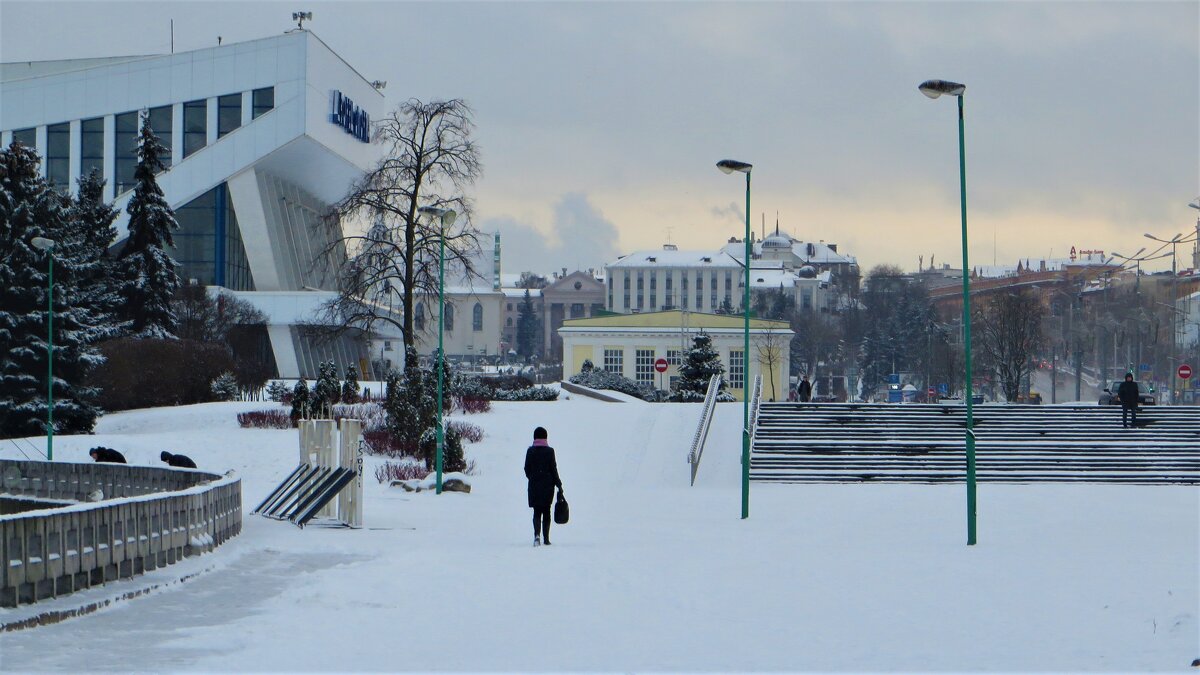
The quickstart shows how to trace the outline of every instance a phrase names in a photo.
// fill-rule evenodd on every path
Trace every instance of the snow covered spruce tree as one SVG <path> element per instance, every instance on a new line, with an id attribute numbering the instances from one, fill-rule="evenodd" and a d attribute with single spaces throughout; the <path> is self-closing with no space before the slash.
<path id="1" fill-rule="evenodd" d="M 340 400 L 340 384 L 337 373 L 337 368 L 333 361 L 319 363 L 319 375 L 313 389 L 312 404 L 313 414 L 323 419 L 332 419 L 332 407 Z"/>
<path id="2" fill-rule="evenodd" d="M 670 400 L 686 402 L 699 402 L 704 400 L 710 378 L 714 375 L 721 376 L 719 392 L 724 393 L 725 385 L 724 374 L 725 370 L 717 352 L 712 345 L 711 337 L 703 333 L 694 336 L 692 347 L 685 352 L 684 361 L 680 367 L 680 375 Z"/>
<path id="3" fill-rule="evenodd" d="M 347 404 L 354 404 L 359 402 L 361 397 L 361 392 L 358 381 L 358 371 L 356 367 L 352 365 L 346 368 L 345 379 L 341 388 L 341 402 Z"/>
<path id="4" fill-rule="evenodd" d="M 129 236 L 117 260 L 121 276 L 120 297 L 120 316 L 129 323 L 132 336 L 139 338 L 159 338 L 174 339 L 177 320 L 171 305 L 172 296 L 181 285 L 176 263 L 165 249 L 173 246 L 173 232 L 179 228 L 176 218 L 156 180 L 155 174 L 165 166 L 163 160 L 166 150 L 150 128 L 147 112 L 142 114 L 138 146 L 138 164 L 135 174 L 134 192 L 127 207 L 129 218 Z"/>
<path id="5" fill-rule="evenodd" d="M 522 300 L 518 308 L 516 339 L 517 352 L 528 362 L 529 358 L 537 354 L 540 350 L 540 340 L 542 333 L 541 326 L 534 307 L 529 289 L 526 289 Z"/>
<path id="6" fill-rule="evenodd" d="M 79 233 L 80 260 L 75 270 L 79 277 L 80 292 L 85 297 L 103 332 L 99 339 L 103 340 L 121 337 L 128 330 L 128 322 L 122 322 L 117 315 L 120 298 L 116 262 L 107 249 L 117 237 L 115 223 L 118 213 L 111 204 L 104 201 L 103 194 L 105 181 L 100 170 L 94 168 L 91 172 L 79 178 L 77 195 L 73 204 L 73 218 Z"/>
<path id="7" fill-rule="evenodd" d="M 310 392 L 305 379 L 301 377 L 297 382 L 292 391 L 292 397 L 290 418 L 294 424 L 302 419 L 310 419 L 311 401 Z"/>
<path id="8" fill-rule="evenodd" d="M 102 359 L 91 346 L 101 335 L 87 295 L 80 290 L 80 270 L 89 269 L 77 221 L 72 218 L 71 201 L 40 178 L 38 155 L 31 149 L 16 143 L 0 152 L 0 260 L 0 437 L 43 435 L 46 431 L 48 351 L 48 299 L 51 256 L 54 262 L 53 323 L 53 426 L 58 433 L 86 433 L 92 430 L 98 411 L 94 402 L 97 391 L 84 385 L 85 377 Z M 39 249 L 32 244 L 35 237 L 53 241 L 50 249 Z"/>

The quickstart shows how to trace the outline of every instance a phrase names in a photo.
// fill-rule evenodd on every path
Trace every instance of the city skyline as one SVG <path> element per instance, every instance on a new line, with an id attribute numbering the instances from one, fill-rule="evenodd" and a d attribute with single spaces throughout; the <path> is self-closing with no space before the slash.
<path id="1" fill-rule="evenodd" d="M 474 108 L 486 172 L 475 188 L 478 228 L 502 233 L 506 271 L 602 267 L 620 255 L 672 242 L 685 249 L 715 249 L 743 230 L 743 185 L 715 170 L 716 160 L 730 157 L 754 163 L 751 225 L 773 231 L 777 215 L 782 229 L 802 240 L 836 242 L 867 270 L 883 262 L 915 270 L 919 258 L 960 265 L 955 106 L 921 97 L 915 85 L 937 76 L 966 83 L 966 140 L 972 265 L 1013 264 L 1023 258 L 1066 257 L 1071 246 L 1131 254 L 1146 243 L 1145 231 L 1164 238 L 1194 229 L 1196 212 L 1186 206 L 1200 191 L 1198 7 L 1195 3 L 847 4 L 538 4 L 308 3 L 302 7 L 270 3 L 5 3 L 0 6 L 0 60 L 5 62 L 169 52 L 173 18 L 175 52 L 269 36 L 293 27 L 291 10 L 312 10 L 311 29 L 369 80 L 386 80 L 389 108 L 408 98 L 465 98 Z M 1144 270 L 1170 269 L 1170 258 L 1143 265 Z"/>

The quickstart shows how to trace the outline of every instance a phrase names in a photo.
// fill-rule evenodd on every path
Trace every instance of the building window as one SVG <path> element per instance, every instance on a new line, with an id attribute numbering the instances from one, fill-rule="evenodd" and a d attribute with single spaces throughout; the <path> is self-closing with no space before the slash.
<path id="1" fill-rule="evenodd" d="M 653 349 L 637 349 L 635 355 L 635 379 L 640 383 L 653 384 L 655 370 L 654 369 L 655 353 Z"/>
<path id="2" fill-rule="evenodd" d="M 242 93 L 237 93 L 218 97 L 218 124 L 217 137 L 220 138 L 241 126 Z"/>
<path id="3" fill-rule="evenodd" d="M 452 331 L 454 327 L 454 305 L 450 303 L 445 303 L 444 309 L 445 325 L 445 330 Z"/>
<path id="4" fill-rule="evenodd" d="M 13 131 L 12 140 L 21 144 L 30 149 L 36 149 L 36 128 L 28 128 Z"/>
<path id="5" fill-rule="evenodd" d="M 483 327 L 483 308 L 480 303 L 476 303 L 473 308 L 472 327 L 473 331 L 482 331 Z"/>
<path id="6" fill-rule="evenodd" d="M 416 330 L 421 331 L 425 329 L 425 315 L 423 302 L 417 302 L 414 311 L 414 326 Z"/>
<path id="7" fill-rule="evenodd" d="M 618 374 L 623 374 L 623 350 L 619 348 L 604 348 L 604 370 Z"/>
<path id="8" fill-rule="evenodd" d="M 573 303 L 570 307 L 570 318 L 573 319 L 585 317 L 586 311 L 585 305 L 582 303 Z"/>
<path id="9" fill-rule="evenodd" d="M 745 367 L 744 352 L 741 350 L 730 350 L 730 365 L 729 369 L 730 381 L 729 386 L 733 389 L 745 389 Z"/>
<path id="10" fill-rule="evenodd" d="M 171 253 L 180 265 L 179 275 L 185 279 L 194 279 L 204 285 L 214 285 L 240 291 L 254 291 L 254 284 L 232 201 L 226 185 L 222 183 L 175 210 L 179 229 L 174 235 L 175 246 Z"/>
<path id="11" fill-rule="evenodd" d="M 47 127 L 47 149 L 46 154 L 47 180 L 50 185 L 63 191 L 69 190 L 70 184 L 70 127 L 69 123 L 54 124 Z"/>
<path id="12" fill-rule="evenodd" d="M 513 310 L 513 305 L 510 301 L 510 303 L 507 303 L 507 311 L 511 311 L 510 312 Z"/>
<path id="13" fill-rule="evenodd" d="M 104 154 L 104 118 L 93 118 L 81 121 L 81 149 L 80 153 L 81 159 L 81 175 L 88 175 L 94 169 L 99 171 L 103 176 Z"/>
<path id="14" fill-rule="evenodd" d="M 681 365 L 682 361 L 681 357 L 682 353 L 681 350 L 666 350 L 666 359 L 669 365 Z"/>
<path id="15" fill-rule="evenodd" d="M 133 188 L 137 162 L 138 112 L 127 112 L 115 116 L 115 194 L 119 195 Z"/>
<path id="16" fill-rule="evenodd" d="M 274 91 L 273 87 L 267 87 L 253 90 L 252 97 L 252 119 L 255 119 L 274 108 Z"/>
<path id="17" fill-rule="evenodd" d="M 391 341 L 384 341 L 384 344 L 383 351 L 393 351 L 393 346 Z"/>
<path id="18" fill-rule="evenodd" d="M 803 288 L 801 293 L 802 309 L 807 310 L 811 310 L 813 305 L 813 293 L 811 288 Z"/>
<path id="19" fill-rule="evenodd" d="M 506 326 L 511 327 L 513 326 L 513 321 L 512 317 L 508 317 L 506 320 Z"/>
<path id="20" fill-rule="evenodd" d="M 184 139 L 183 158 L 187 157 L 206 146 L 207 140 L 207 101 L 202 99 L 185 103 L 183 107 L 184 125 Z"/>

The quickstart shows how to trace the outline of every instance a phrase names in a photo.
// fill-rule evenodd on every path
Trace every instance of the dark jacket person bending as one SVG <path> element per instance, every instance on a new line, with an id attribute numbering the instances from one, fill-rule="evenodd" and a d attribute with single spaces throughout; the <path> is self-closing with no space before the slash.
<path id="1" fill-rule="evenodd" d="M 549 535 L 551 516 L 551 508 L 555 487 L 562 491 L 562 484 L 558 473 L 554 449 L 547 443 L 547 431 L 541 427 L 537 427 L 534 432 L 534 442 L 527 450 L 524 468 L 528 481 L 528 505 L 534 509 L 533 522 L 535 536 L 533 545 L 550 544 Z"/>

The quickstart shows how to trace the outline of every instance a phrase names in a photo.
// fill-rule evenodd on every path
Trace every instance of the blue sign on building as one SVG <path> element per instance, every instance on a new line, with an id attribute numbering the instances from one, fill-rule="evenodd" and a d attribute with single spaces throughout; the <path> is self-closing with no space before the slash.
<path id="1" fill-rule="evenodd" d="M 348 133 L 364 143 L 370 143 L 370 119 L 368 113 L 355 105 L 351 99 L 342 95 L 341 91 L 333 90 L 332 95 L 333 110 L 331 116 L 331 122 L 340 126 Z"/>

